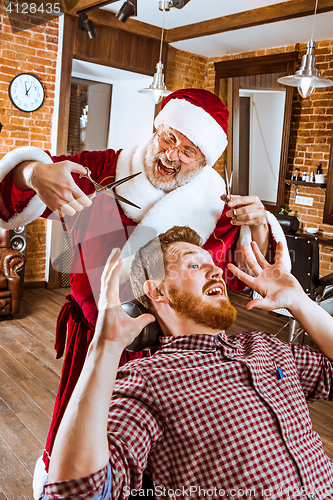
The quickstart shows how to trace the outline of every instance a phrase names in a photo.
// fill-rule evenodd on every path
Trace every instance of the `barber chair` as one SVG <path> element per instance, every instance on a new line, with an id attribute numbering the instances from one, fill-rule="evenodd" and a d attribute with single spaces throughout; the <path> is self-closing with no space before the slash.
<path id="1" fill-rule="evenodd" d="M 285 233 L 292 265 L 291 272 L 298 280 L 306 293 L 321 307 L 333 316 L 333 273 L 329 274 L 322 278 L 319 278 L 319 247 L 317 238 L 309 234 L 297 232 L 299 225 L 298 217 L 287 216 L 278 214 L 276 217 L 280 223 Z M 274 312 L 290 317 L 287 324 L 289 328 L 288 337 L 288 342 L 296 341 L 299 337 L 305 333 L 296 320 L 295 320 L 287 309 L 279 309 Z"/>
<path id="2" fill-rule="evenodd" d="M 10 316 L 19 312 L 21 292 L 21 278 L 16 272 L 22 269 L 25 263 L 25 256 L 19 251 L 11 249 L 10 244 L 10 231 L 0 228 L 0 316 Z"/>
<path id="3" fill-rule="evenodd" d="M 134 340 L 126 349 L 131 352 L 140 352 L 145 350 L 149 350 L 152 353 L 158 349 L 160 344 L 159 337 L 163 335 L 162 331 L 157 321 L 148 324 Z M 128 315 L 134 318 L 139 316 L 145 313 L 151 313 L 138 301 L 134 299 L 130 301 L 122 304 L 122 307 Z"/>

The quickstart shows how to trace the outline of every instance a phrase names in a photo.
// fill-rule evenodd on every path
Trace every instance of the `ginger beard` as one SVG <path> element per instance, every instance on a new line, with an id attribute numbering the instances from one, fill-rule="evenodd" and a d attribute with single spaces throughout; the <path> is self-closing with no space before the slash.
<path id="1" fill-rule="evenodd" d="M 145 159 L 145 172 L 149 181 L 155 188 L 160 189 L 167 193 L 189 182 L 200 173 L 204 166 L 203 164 L 197 165 L 195 162 L 192 170 L 184 172 L 182 170 L 180 161 L 170 161 L 164 151 L 156 153 L 155 134 L 149 142 Z"/>
<path id="2" fill-rule="evenodd" d="M 236 318 L 237 312 L 228 299 L 224 298 L 219 300 L 214 300 L 214 303 L 209 303 L 199 296 L 192 292 L 185 292 L 175 287 L 170 287 L 169 292 L 170 304 L 177 314 L 183 315 L 192 320 L 196 323 L 217 330 L 226 330 L 232 326 Z"/>

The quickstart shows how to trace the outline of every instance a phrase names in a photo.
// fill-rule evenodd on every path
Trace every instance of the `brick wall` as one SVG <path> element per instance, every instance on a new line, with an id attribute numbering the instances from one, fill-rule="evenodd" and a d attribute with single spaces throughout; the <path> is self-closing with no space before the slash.
<path id="1" fill-rule="evenodd" d="M 25 30 L 13 32 L 3 2 L 0 6 L 0 58 L 1 62 L 0 71 L 0 103 L 1 115 L 0 120 L 3 126 L 0 136 L 0 157 L 13 148 L 30 145 L 49 150 L 51 146 L 51 137 L 52 117 L 54 104 L 55 80 L 58 36 L 58 18 L 36 27 L 36 19 L 30 19 L 35 26 Z M 19 110 L 12 105 L 8 95 L 8 86 L 13 77 L 22 72 L 32 73 L 40 79 L 44 87 L 45 93 L 45 99 L 43 105 L 36 111 L 32 113 L 26 113 Z M 46 221 L 40 219 L 28 225 L 27 260 L 25 274 L 25 281 L 45 281 L 46 247 Z M 30 20 L 26 13 L 23 20 L 26 26 Z M 21 22 L 18 16 L 17 23 Z"/>
<path id="2" fill-rule="evenodd" d="M 176 49 L 170 45 L 168 49 L 167 66 L 167 71 L 165 77 L 168 89 L 173 91 L 182 88 L 205 88 L 206 69 L 207 63 L 207 58 L 202 56 L 197 55 Z"/>

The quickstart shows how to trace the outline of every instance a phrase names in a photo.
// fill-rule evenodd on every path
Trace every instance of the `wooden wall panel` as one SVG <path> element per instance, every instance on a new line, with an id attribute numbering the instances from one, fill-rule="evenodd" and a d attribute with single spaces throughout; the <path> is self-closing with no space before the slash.
<path id="1" fill-rule="evenodd" d="M 296 62 L 298 54 L 298 51 L 290 52 L 263 56 L 229 60 L 225 61 L 217 62 L 214 64 L 216 75 L 216 80 L 223 78 L 229 78 L 250 75 L 259 75 L 263 73 L 277 73 L 286 71 L 286 67 L 289 62 Z"/>
<path id="2" fill-rule="evenodd" d="M 274 72 L 275 73 L 271 73 L 256 75 L 251 75 L 243 76 L 239 77 L 239 89 L 255 89 L 274 90 L 278 90 L 285 91 L 287 87 L 277 82 L 278 78 L 288 75 L 286 71 L 278 73 Z"/>
<path id="3" fill-rule="evenodd" d="M 147 75 L 154 75 L 159 56 L 160 41 L 130 33 L 94 23 L 97 34 L 95 38 L 89 40 L 86 34 L 78 29 L 78 19 L 75 20 L 74 41 L 74 58 L 114 67 Z M 164 42 L 162 63 L 166 66 L 167 51 L 168 45 Z"/>
<path id="4" fill-rule="evenodd" d="M 58 130 L 57 143 L 57 155 L 66 154 L 67 149 L 69 114 L 71 83 L 71 76 L 73 55 L 74 37 L 74 33 L 75 25 L 74 20 L 71 16 L 65 15 L 64 22 L 63 50 L 62 57 L 61 81 L 60 85 L 59 108 Z"/>

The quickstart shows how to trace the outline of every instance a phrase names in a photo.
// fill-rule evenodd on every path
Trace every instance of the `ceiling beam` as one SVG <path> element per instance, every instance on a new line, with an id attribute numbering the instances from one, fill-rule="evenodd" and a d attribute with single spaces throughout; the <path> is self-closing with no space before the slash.
<path id="1" fill-rule="evenodd" d="M 109 11 L 100 9 L 96 9 L 88 12 L 88 17 L 95 23 L 113 28 L 131 33 L 158 40 L 162 39 L 161 38 L 162 29 L 156 26 L 134 20 L 130 18 L 124 23 L 118 20 L 115 14 Z M 76 11 L 83 9 L 80 1 L 75 8 L 75 12 L 72 12 L 69 14 L 75 17 L 79 17 Z M 85 7 L 88 8 L 88 2 L 86 1 Z"/>
<path id="2" fill-rule="evenodd" d="M 172 29 L 166 30 L 165 41 L 169 43 L 184 40 L 247 28 L 291 19 L 313 15 L 315 6 L 315 0 L 290 0 L 285 2 L 234 14 Z M 333 10 L 333 0 L 319 0 L 317 13 L 321 13 L 328 12 Z"/>
<path id="3" fill-rule="evenodd" d="M 165 41 L 169 43 L 236 30 L 292 19 L 313 15 L 314 12 L 315 0 L 288 0 L 288 1 L 217 18 L 176 28 L 165 30 Z M 155 39 L 161 39 L 161 28 L 129 18 L 126 23 L 122 23 L 117 19 L 115 14 L 109 11 L 100 9 L 95 9 L 89 13 L 89 18 L 96 23 L 135 34 Z M 77 16 L 77 12 L 84 9 L 98 4 L 102 0 L 62 0 L 66 7 L 65 11 L 71 15 Z M 333 10 L 333 0 L 319 0 L 317 13 L 329 12 Z"/>

